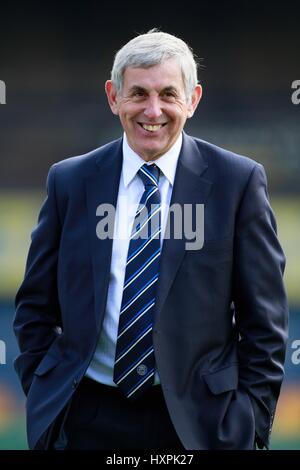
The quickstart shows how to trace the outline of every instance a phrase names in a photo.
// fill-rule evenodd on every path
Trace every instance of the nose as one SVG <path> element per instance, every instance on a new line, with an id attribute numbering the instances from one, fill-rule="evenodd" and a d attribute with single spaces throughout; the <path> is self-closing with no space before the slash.
<path id="1" fill-rule="evenodd" d="M 149 97 L 147 101 L 147 105 L 144 111 L 145 116 L 149 119 L 154 119 L 159 118 L 162 114 L 159 97 L 153 96 L 151 97 Z"/>

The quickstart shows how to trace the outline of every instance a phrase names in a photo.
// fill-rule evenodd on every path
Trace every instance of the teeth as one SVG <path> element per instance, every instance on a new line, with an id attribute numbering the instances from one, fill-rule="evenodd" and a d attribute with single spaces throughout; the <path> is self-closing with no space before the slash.
<path id="1" fill-rule="evenodd" d="M 143 124 L 142 126 L 145 130 L 153 132 L 157 131 L 163 126 L 161 125 L 149 125 Z"/>

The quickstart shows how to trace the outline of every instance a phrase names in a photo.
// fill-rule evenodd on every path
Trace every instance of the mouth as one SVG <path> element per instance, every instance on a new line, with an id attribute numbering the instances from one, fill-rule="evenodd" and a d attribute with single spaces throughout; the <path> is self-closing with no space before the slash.
<path id="1" fill-rule="evenodd" d="M 152 124 L 147 124 L 139 122 L 137 123 L 146 131 L 152 133 L 158 132 L 161 128 L 165 126 L 168 123 Z"/>

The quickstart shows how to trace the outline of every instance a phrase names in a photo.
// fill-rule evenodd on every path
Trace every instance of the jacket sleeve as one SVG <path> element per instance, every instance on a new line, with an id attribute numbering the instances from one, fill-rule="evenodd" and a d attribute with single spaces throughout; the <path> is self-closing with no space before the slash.
<path id="1" fill-rule="evenodd" d="M 241 202 L 237 219 L 233 274 L 234 290 L 235 319 L 239 334 L 238 354 L 240 367 L 239 380 L 239 386 L 245 389 L 249 395 L 253 406 L 256 425 L 256 442 L 259 448 L 268 446 L 277 401 L 279 394 L 284 372 L 283 368 L 286 350 L 288 313 L 287 299 L 283 282 L 283 275 L 285 264 L 285 258 L 277 237 L 276 221 L 268 199 L 266 176 L 263 167 L 257 164 L 253 169 Z"/>
<path id="2" fill-rule="evenodd" d="M 33 231 L 31 237 L 31 243 L 28 255 L 24 279 L 17 293 L 15 301 L 16 311 L 14 321 L 14 330 L 21 354 L 15 359 L 14 366 L 20 378 L 24 392 L 28 393 L 32 380 L 34 371 L 56 337 L 61 318 L 57 290 L 57 266 L 61 227 L 56 204 L 55 187 L 55 164 L 49 171 L 47 182 L 47 195 L 40 212 L 37 226 Z"/>

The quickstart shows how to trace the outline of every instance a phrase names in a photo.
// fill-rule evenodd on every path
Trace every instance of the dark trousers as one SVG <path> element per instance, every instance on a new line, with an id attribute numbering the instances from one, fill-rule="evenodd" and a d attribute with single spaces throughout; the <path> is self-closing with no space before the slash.
<path id="1" fill-rule="evenodd" d="M 123 394 L 119 388 L 103 385 L 85 377 L 79 385 L 73 397 L 64 425 L 63 433 L 67 443 L 66 449 L 77 450 L 160 449 L 184 450 L 170 419 L 161 388 L 159 385 L 154 386 L 141 397 L 134 402 L 130 402 Z"/>

